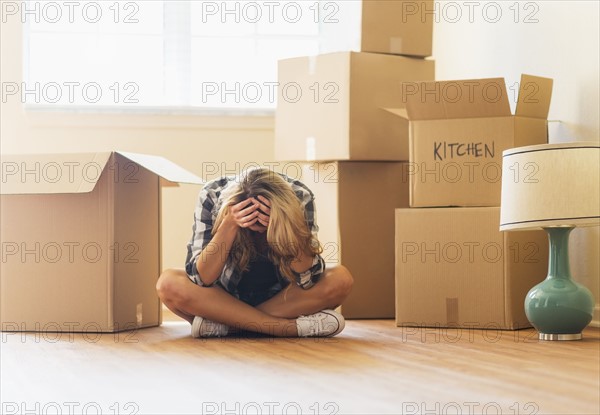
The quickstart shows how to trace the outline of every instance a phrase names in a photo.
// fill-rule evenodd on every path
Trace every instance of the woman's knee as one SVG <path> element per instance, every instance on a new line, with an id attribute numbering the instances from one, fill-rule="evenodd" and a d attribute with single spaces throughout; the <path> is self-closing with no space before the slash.
<path id="1" fill-rule="evenodd" d="M 177 269 L 166 269 L 160 276 L 157 282 L 156 287 L 157 293 L 160 299 L 165 303 L 178 303 L 183 301 L 184 293 L 182 276 L 184 276 L 185 272 Z"/>
<path id="2" fill-rule="evenodd" d="M 353 277 L 349 270 L 344 266 L 341 265 L 336 267 L 335 271 L 337 274 L 337 281 L 339 286 L 339 290 L 343 293 L 345 297 L 349 295 L 352 289 L 353 285 Z"/>
<path id="3" fill-rule="evenodd" d="M 346 267 L 339 265 L 329 270 L 327 277 L 329 281 L 329 288 L 326 295 L 330 300 L 336 304 L 340 304 L 351 292 L 353 284 L 353 278 L 350 272 Z"/>

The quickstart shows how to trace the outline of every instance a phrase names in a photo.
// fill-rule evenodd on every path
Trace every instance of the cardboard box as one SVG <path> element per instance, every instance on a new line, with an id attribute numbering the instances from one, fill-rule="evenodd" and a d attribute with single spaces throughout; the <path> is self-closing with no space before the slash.
<path id="1" fill-rule="evenodd" d="M 348 268 L 354 277 L 354 286 L 350 295 L 342 305 L 342 313 L 347 318 L 394 318 L 394 209 L 408 206 L 408 180 L 406 174 L 406 163 L 396 162 L 350 162 L 343 161 L 328 163 L 302 163 L 302 180 L 314 193 L 317 212 L 317 223 L 319 227 L 319 238 L 324 250 L 322 255 L 328 266 L 342 264 Z"/>
<path id="2" fill-rule="evenodd" d="M 119 152 L 80 154 L 2 155 L 1 218 L 1 240 L 2 252 L 0 290 L 0 307 L 1 329 L 6 331 L 81 332 L 112 332 L 159 325 L 161 321 L 160 303 L 155 290 L 155 283 L 161 271 L 160 254 L 160 217 L 161 181 L 201 183 L 201 179 L 161 157 Z"/>
<path id="3" fill-rule="evenodd" d="M 366 53 L 342 52 L 311 57 L 294 58 L 279 61 L 279 92 L 275 123 L 275 158 L 280 161 L 383 160 L 408 160 L 408 121 L 379 108 L 401 106 L 401 81 L 434 80 L 434 61 L 389 55 Z"/>
<path id="4" fill-rule="evenodd" d="M 552 79 L 523 75 L 521 79 L 519 95 L 515 116 L 511 114 L 505 82 L 503 78 L 456 81 L 408 83 L 403 84 L 403 99 L 407 107 L 390 111 L 410 121 L 410 160 L 411 166 L 410 189 L 410 207 L 463 206 L 500 206 L 502 152 L 508 148 L 547 143 L 547 122 L 552 86 Z"/>
<path id="5" fill-rule="evenodd" d="M 375 0 L 366 1 L 344 1 L 325 3 L 321 5 L 320 16 L 320 33 L 322 37 L 321 48 L 322 52 L 356 51 L 424 57 L 431 56 L 434 13 L 433 0 L 417 1 Z"/>
<path id="6" fill-rule="evenodd" d="M 498 230 L 500 209 L 495 207 L 472 208 L 396 209 L 396 325 L 402 326 L 453 327 L 500 329 L 517 329 L 531 326 L 524 313 L 524 299 L 529 290 L 547 276 L 548 244 L 545 231 L 510 232 L 504 233 Z"/>

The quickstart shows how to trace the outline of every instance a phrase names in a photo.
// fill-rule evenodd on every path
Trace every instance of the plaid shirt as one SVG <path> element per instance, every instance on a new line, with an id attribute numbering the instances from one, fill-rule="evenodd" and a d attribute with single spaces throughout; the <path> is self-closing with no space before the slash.
<path id="1" fill-rule="evenodd" d="M 207 286 L 202 281 L 197 270 L 196 263 L 199 255 L 212 239 L 213 226 L 222 202 L 220 198 L 222 192 L 236 177 L 224 177 L 208 182 L 201 190 L 194 213 L 193 235 L 187 246 L 186 271 L 191 280 L 200 286 Z M 318 228 L 315 220 L 316 214 L 313 194 L 308 187 L 299 181 L 280 174 L 286 180 L 290 183 L 293 190 L 300 201 L 304 211 L 306 222 L 316 239 Z M 294 274 L 297 285 L 305 289 L 312 287 L 326 268 L 323 258 L 319 255 L 315 255 L 311 268 L 304 272 Z M 236 272 L 234 264 L 228 259 L 219 277 L 212 285 L 217 282 L 232 294 L 237 295 L 237 287 L 242 277 L 241 273 Z M 277 270 L 277 277 L 282 287 L 288 284 L 288 280 Z"/>

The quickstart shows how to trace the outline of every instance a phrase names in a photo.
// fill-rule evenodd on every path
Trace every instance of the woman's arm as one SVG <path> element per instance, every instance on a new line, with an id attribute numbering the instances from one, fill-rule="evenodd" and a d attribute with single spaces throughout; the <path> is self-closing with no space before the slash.
<path id="1" fill-rule="evenodd" d="M 251 199 L 248 199 L 228 208 L 229 210 L 211 240 L 200 253 L 196 261 L 196 268 L 200 277 L 201 281 L 204 285 L 211 285 L 219 278 L 227 261 L 228 256 L 231 249 L 239 228 L 247 228 L 253 226 L 257 221 L 258 211 L 257 213 L 258 205 Z"/>
<path id="2" fill-rule="evenodd" d="M 297 285 L 304 289 L 310 288 L 317 282 L 321 275 L 325 270 L 325 262 L 320 254 L 311 254 L 301 253 L 291 264 L 292 271 L 294 271 Z M 315 241 L 318 241 L 318 227 L 316 221 L 316 208 L 314 200 L 314 195 L 307 188 L 303 187 L 303 197 L 302 201 L 306 222 Z"/>
<path id="3" fill-rule="evenodd" d="M 207 285 L 212 285 L 220 276 L 225 265 L 234 240 L 237 233 L 237 225 L 226 224 L 224 221 L 210 241 L 201 252 L 198 256 L 196 262 L 196 267 L 202 284 Z"/>
<path id="4" fill-rule="evenodd" d="M 290 264 L 293 271 L 299 274 L 301 274 L 305 272 L 311 268 L 313 264 L 314 259 L 314 255 L 308 255 L 305 253 L 301 252 Z"/>

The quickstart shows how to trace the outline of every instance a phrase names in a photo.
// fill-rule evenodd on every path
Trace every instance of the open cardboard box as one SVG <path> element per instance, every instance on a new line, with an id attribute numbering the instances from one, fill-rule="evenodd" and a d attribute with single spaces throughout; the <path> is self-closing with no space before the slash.
<path id="1" fill-rule="evenodd" d="M 103 153 L 2 155 L 1 220 L 0 314 L 2 331 L 111 332 L 159 325 L 161 321 L 161 306 L 154 288 L 161 269 L 160 211 L 161 207 L 161 184 L 176 183 L 203 183 L 200 178 L 162 157 L 122 152 Z"/>
<path id="2" fill-rule="evenodd" d="M 502 165 L 502 152 L 508 148 L 547 143 L 547 120 L 553 83 L 551 79 L 527 75 L 522 75 L 515 115 L 511 113 L 505 82 L 503 78 L 434 82 L 412 82 L 401 85 L 405 107 L 386 110 L 409 122 L 410 207 L 479 206 L 499 206 Z M 534 173 L 535 166 L 514 166 L 524 175 Z"/>

